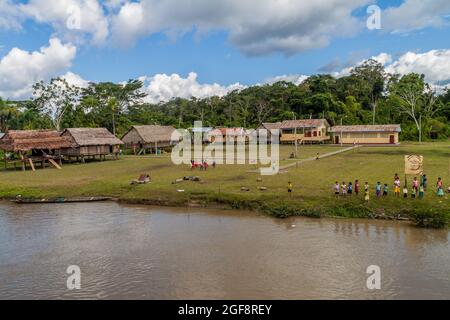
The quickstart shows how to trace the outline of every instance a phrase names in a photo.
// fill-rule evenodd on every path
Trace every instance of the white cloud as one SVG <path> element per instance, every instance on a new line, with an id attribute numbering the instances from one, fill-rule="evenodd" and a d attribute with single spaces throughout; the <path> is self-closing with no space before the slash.
<path id="1" fill-rule="evenodd" d="M 410 73 L 425 74 L 425 80 L 437 88 L 445 87 L 446 83 L 450 82 L 450 49 L 446 49 L 444 50 L 433 50 L 423 53 L 419 53 L 409 52 L 405 53 L 395 60 L 393 58 L 391 54 L 382 53 L 371 58 L 381 63 L 385 68 L 386 72 L 393 74 L 397 74 L 404 75 Z M 355 66 L 346 68 L 334 74 L 334 76 L 339 77 L 348 76 L 353 68 L 362 64 L 365 60 L 356 64 Z"/>
<path id="2" fill-rule="evenodd" d="M 84 79 L 79 75 L 69 71 L 65 74 L 60 77 L 63 78 L 67 81 L 68 85 L 75 86 L 80 88 L 84 88 L 88 87 L 89 83 L 89 81 Z"/>
<path id="3" fill-rule="evenodd" d="M 307 79 L 308 79 L 308 76 L 304 75 L 280 75 L 282 76 L 277 76 L 269 78 L 265 80 L 265 84 L 273 84 L 281 81 L 290 82 L 296 85 L 300 85 L 302 83 Z"/>
<path id="4" fill-rule="evenodd" d="M 382 16 L 382 27 L 386 30 L 398 33 L 419 30 L 428 27 L 440 27 L 449 23 L 445 19 L 450 12 L 450 1 L 446 0 L 405 0 L 399 7 L 391 7 L 383 11 Z"/>
<path id="5" fill-rule="evenodd" d="M 63 44 L 58 38 L 52 38 L 49 42 L 49 46 L 43 47 L 38 51 L 30 52 L 22 50 L 18 48 L 14 48 L 0 60 L 0 96 L 13 99 L 24 98 L 28 98 L 32 91 L 32 85 L 41 80 L 47 80 L 52 77 L 61 75 L 59 74 L 69 68 L 76 54 L 76 47 L 70 44 Z"/>
<path id="6" fill-rule="evenodd" d="M 56 32 L 57 36 L 73 41 L 78 40 L 87 34 L 91 36 L 92 43 L 97 44 L 101 44 L 105 42 L 109 34 L 109 26 L 108 19 L 105 15 L 103 8 L 97 0 L 30 0 L 28 3 L 20 5 L 20 10 L 28 17 L 32 18 L 38 22 L 50 24 Z"/>
<path id="7" fill-rule="evenodd" d="M 16 30 L 21 29 L 21 14 L 17 6 L 14 5 L 11 0 L 0 0 L 0 30 L 5 29 L 5 30 L 16 29 Z"/>
<path id="8" fill-rule="evenodd" d="M 310 0 L 306 1 L 290 0 L 225 0 L 219 1 L 197 0 L 181 3 L 177 0 L 160 1 L 156 0 L 142 0 L 138 2 L 127 2 L 113 19 L 112 33 L 116 40 L 123 44 L 130 44 L 140 36 L 163 32 L 169 35 L 180 34 L 194 30 L 201 34 L 211 31 L 222 30 L 229 32 L 229 40 L 247 55 L 261 55 L 277 52 L 292 54 L 307 50 L 327 46 L 332 36 L 341 36 L 352 35 L 363 27 L 364 23 L 351 15 L 354 9 L 364 6 L 372 2 L 371 0 L 334 0 L 324 1 Z"/>
<path id="9" fill-rule="evenodd" d="M 151 103 L 166 102 L 177 97 L 188 99 L 192 97 L 199 98 L 204 98 L 212 96 L 223 96 L 232 91 L 242 89 L 245 87 L 238 83 L 228 86 L 222 86 L 218 84 L 200 84 L 197 79 L 198 75 L 192 71 L 186 79 L 177 74 L 168 75 L 164 74 L 158 74 L 151 77 L 141 77 L 141 81 L 145 81 L 145 91 L 148 95 L 146 101 Z"/>
<path id="10" fill-rule="evenodd" d="M 412 72 L 426 75 L 426 80 L 430 82 L 437 82 L 450 80 L 450 49 L 446 50 L 433 50 L 423 53 L 407 52 L 391 64 L 386 67 L 386 70 L 390 73 L 406 74 Z"/>

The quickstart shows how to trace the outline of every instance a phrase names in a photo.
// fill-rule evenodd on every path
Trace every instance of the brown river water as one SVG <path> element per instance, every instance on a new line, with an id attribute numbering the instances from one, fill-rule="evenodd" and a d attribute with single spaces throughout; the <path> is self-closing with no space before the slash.
<path id="1" fill-rule="evenodd" d="M 280 220 L 245 212 L 192 209 L 174 209 L 154 207 L 121 205 L 113 202 L 83 204 L 23 205 L 0 202 L 0 299 L 293 299 L 450 299 L 450 236 L 448 230 L 425 230 L 416 228 L 406 223 L 358 220 L 312 219 L 300 218 Z M 381 269 L 381 290 L 368 291 L 366 268 L 371 265 L 378 265 Z M 81 290 L 67 290 L 67 267 L 75 264 L 81 269 Z"/>

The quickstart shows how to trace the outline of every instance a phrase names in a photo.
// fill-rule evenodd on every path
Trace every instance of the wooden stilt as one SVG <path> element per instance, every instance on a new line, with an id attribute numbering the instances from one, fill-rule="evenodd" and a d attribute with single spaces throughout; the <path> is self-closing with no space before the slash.
<path id="1" fill-rule="evenodd" d="M 19 152 L 20 157 L 21 161 L 22 171 L 26 171 L 25 160 L 23 155 L 22 152 Z"/>

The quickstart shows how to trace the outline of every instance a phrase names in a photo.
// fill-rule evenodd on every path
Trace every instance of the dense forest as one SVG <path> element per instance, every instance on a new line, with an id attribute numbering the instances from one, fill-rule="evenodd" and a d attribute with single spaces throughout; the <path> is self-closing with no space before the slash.
<path id="1" fill-rule="evenodd" d="M 450 90 L 439 94 L 435 92 L 422 75 L 412 73 L 403 76 L 387 74 L 382 65 L 373 60 L 368 60 L 363 64 L 354 68 L 348 76 L 336 78 L 330 75 L 314 75 L 299 85 L 285 82 L 249 87 L 239 91 L 234 91 L 223 97 L 213 97 L 202 99 L 191 98 L 190 100 L 178 98 L 159 104 L 146 104 L 143 83 L 137 80 L 131 80 L 124 84 L 107 83 L 92 83 L 86 88 L 74 87 L 61 78 L 52 79 L 49 83 L 39 82 L 34 85 L 33 100 L 14 102 L 0 99 L 0 133 L 10 129 L 61 129 L 71 127 L 105 127 L 119 136 L 126 132 L 132 124 L 154 124 L 173 125 L 180 128 L 192 127 L 194 121 L 202 120 L 205 126 L 236 127 L 257 128 L 262 122 L 273 122 L 297 118 L 325 118 L 332 124 L 387 124 L 398 123 L 402 124 L 402 140 L 414 140 L 445 139 L 450 137 Z"/>

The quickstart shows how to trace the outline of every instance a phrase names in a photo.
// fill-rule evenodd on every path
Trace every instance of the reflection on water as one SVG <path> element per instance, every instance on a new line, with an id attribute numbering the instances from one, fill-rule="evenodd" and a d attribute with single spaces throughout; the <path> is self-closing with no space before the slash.
<path id="1" fill-rule="evenodd" d="M 358 220 L 316 220 L 299 218 L 284 220 L 276 220 L 251 213 L 223 211 L 203 211 L 195 209 L 171 209 L 140 206 L 123 206 L 113 203 L 44 205 L 19 205 L 0 202 L 0 298 L 55 299 L 90 298 L 137 299 L 321 299 L 370 298 L 406 299 L 425 298 L 450 299 L 450 263 L 449 232 L 418 229 L 402 223 Z M 382 271 L 382 290 L 374 292 L 366 289 L 366 268 L 370 265 L 379 265 Z M 82 273 L 81 291 L 69 291 L 66 287 L 68 265 L 79 265 Z"/>

